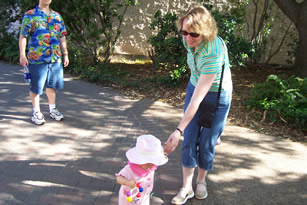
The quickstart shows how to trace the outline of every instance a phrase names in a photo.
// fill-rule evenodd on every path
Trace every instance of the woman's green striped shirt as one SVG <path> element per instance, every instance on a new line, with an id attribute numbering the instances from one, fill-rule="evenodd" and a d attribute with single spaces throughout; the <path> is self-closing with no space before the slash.
<path id="1" fill-rule="evenodd" d="M 222 39 L 218 37 L 214 40 L 209 42 L 203 41 L 198 47 L 195 52 L 193 48 L 189 47 L 185 39 L 183 37 L 183 43 L 188 52 L 187 55 L 187 63 L 191 71 L 191 75 L 190 80 L 193 85 L 196 86 L 201 74 L 211 74 L 218 73 L 209 91 L 218 92 L 219 85 L 222 68 L 222 65 L 225 64 L 224 72 L 224 76 L 222 86 L 222 90 L 228 89 L 232 89 L 232 85 L 230 68 L 228 54 L 226 46 Z"/>

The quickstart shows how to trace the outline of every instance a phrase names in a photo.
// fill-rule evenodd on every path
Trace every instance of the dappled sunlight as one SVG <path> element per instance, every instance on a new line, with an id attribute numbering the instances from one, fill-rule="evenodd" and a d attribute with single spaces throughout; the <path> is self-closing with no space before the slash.
<path id="1" fill-rule="evenodd" d="M 216 147 L 215 168 L 214 172 L 209 175 L 210 180 L 216 183 L 237 183 L 243 180 L 255 180 L 264 185 L 279 185 L 287 182 L 298 181 L 306 177 L 307 163 L 302 163 L 302 161 L 306 161 L 306 147 L 304 144 L 294 143 L 289 143 L 288 140 L 280 140 L 270 136 L 257 133 L 251 133 L 250 129 L 228 126 L 225 131 L 228 134 L 222 136 L 222 144 Z"/>
<path id="2" fill-rule="evenodd" d="M 67 75 L 65 75 L 64 78 L 64 82 L 67 82 L 75 80 L 75 78 Z"/>
<path id="3" fill-rule="evenodd" d="M 162 137 L 164 138 L 164 141 L 166 141 L 167 137 L 172 133 L 179 123 L 183 115 L 183 110 L 179 108 L 176 108 L 164 103 L 156 101 L 151 105 L 149 109 L 146 110 L 146 114 L 150 115 L 152 119 L 156 121 L 158 124 L 163 130 L 164 131 L 163 136 L 157 136 L 159 138 L 163 141 L 161 138 Z"/>
<path id="4" fill-rule="evenodd" d="M 58 129 L 57 122 L 49 123 L 43 126 L 36 126 L 32 124 L 29 127 L 27 122 L 13 120 L 8 122 L 10 126 L 1 125 L 2 128 L 8 127 L 2 130 L 2 136 L 11 136 L 7 138 L 2 138 L 1 143 L 0 156 L 4 155 L 8 153 L 17 157 L 19 155 L 24 160 L 28 160 L 40 158 L 44 159 L 45 158 L 51 159 L 55 157 L 57 159 L 60 155 L 63 160 L 68 159 L 82 157 L 82 158 L 87 157 L 86 158 L 90 157 L 90 153 L 85 152 L 81 152 L 80 149 L 85 147 L 87 148 L 91 146 L 92 142 L 84 140 L 87 136 L 91 136 L 96 134 L 96 130 L 86 130 L 82 128 L 78 129 L 69 130 L 70 128 L 64 125 L 64 129 Z M 53 130 L 52 135 L 48 135 L 49 129 Z M 64 131 L 67 129 L 68 132 Z M 24 128 L 27 126 L 27 129 Z"/>
<path id="5" fill-rule="evenodd" d="M 236 170 L 227 172 L 227 170 L 222 172 L 217 175 L 214 174 L 210 175 L 210 180 L 211 180 L 216 183 L 224 182 L 228 182 L 230 183 L 238 180 L 254 180 L 256 177 L 261 183 L 266 184 L 277 185 L 281 183 L 287 179 L 288 180 L 297 180 L 304 177 L 307 174 L 303 173 L 297 173 L 292 170 L 293 171 L 289 173 L 278 171 L 277 169 L 275 170 L 271 167 L 262 167 L 258 167 L 253 169 L 237 168 Z"/>
<path id="6" fill-rule="evenodd" d="M 19 82 L 15 83 L 17 82 L 0 82 L 0 85 L 12 85 L 21 86 L 25 86 L 26 84 L 21 81 L 22 82 L 17 83 Z M 22 78 L 19 80 L 24 80 Z M 6 91 L 8 91 L 7 89 Z"/>
<path id="7" fill-rule="evenodd" d="M 12 201 L 21 203 L 22 202 L 17 200 L 17 202 L 14 198 L 14 195 L 13 194 L 3 193 L 0 192 L 0 203 L 4 203 L 3 204 L 7 201 Z"/>
<path id="8" fill-rule="evenodd" d="M 114 194 L 114 190 L 116 186 L 114 174 L 121 169 L 126 161 L 125 152 L 135 143 L 136 137 L 144 132 L 139 119 L 147 108 L 146 106 L 138 113 L 134 113 L 136 101 L 132 101 L 114 93 L 112 89 L 106 89 L 81 81 L 76 83 L 72 77 L 65 79 L 65 89 L 57 94 L 58 107 L 64 114 L 65 120 L 61 122 L 56 122 L 48 117 L 48 105 L 45 93 L 41 98 L 41 109 L 47 121 L 44 126 L 36 126 L 31 121 L 31 107 L 26 86 L 15 87 L 17 83 L 6 83 L 4 88 L 5 92 L 0 104 L 1 114 L 0 127 L 1 131 L 0 152 L 0 187 L 7 187 L 8 191 L 1 190 L 0 202 L 13 202 L 36 201 L 44 204 L 51 201 L 58 201 L 72 203 L 79 202 L 83 199 L 91 199 L 95 201 L 103 201 L 105 197 L 109 197 Z M 6 176 L 4 181 L 1 176 Z M 12 82 L 17 80 L 12 78 Z"/>
<path id="9" fill-rule="evenodd" d="M 127 162 L 126 151 L 135 145 L 136 139 L 139 135 L 151 133 L 157 137 L 164 143 L 171 132 L 176 128 L 183 114 L 183 110 L 163 103 L 147 99 L 133 100 L 120 95 L 111 89 L 102 87 L 68 77 L 65 80 L 65 89 L 57 94 L 57 106 L 64 115 L 66 120 L 60 122 L 56 122 L 48 116 L 48 105 L 46 95 L 41 95 L 41 109 L 47 121 L 44 126 L 35 126 L 30 119 L 32 111 L 28 95 L 28 86 L 14 84 L 17 80 L 12 73 L 7 80 L 14 83 L 0 85 L 6 92 L 1 92 L 0 109 L 0 203 L 9 204 L 47 204 L 51 202 L 58 204 L 107 204 L 116 200 L 117 194 L 120 187 L 115 181 L 115 173 L 119 172 Z M 307 164 L 302 162 L 306 161 L 306 145 L 294 143 L 267 135 L 262 135 L 248 129 L 227 125 L 222 136 L 222 144 L 216 147 L 216 153 L 214 171 L 208 174 L 208 185 L 209 195 L 207 200 L 208 204 L 225 204 L 225 200 L 235 204 L 261 204 L 265 200 L 270 204 L 290 204 L 291 200 L 301 201 L 306 198 L 305 187 Z M 170 154 L 168 163 L 158 168 L 156 172 L 155 183 L 155 196 L 160 197 L 167 203 L 179 191 L 182 181 L 180 144 L 176 151 Z M 3 72 L 14 73 L 10 66 Z M 193 199 L 191 204 L 197 204 L 198 200 Z M 286 194 L 288 201 L 283 201 Z M 19 74 L 22 80 L 22 72 Z"/>
<path id="10" fill-rule="evenodd" d="M 61 167 L 65 167 L 65 164 L 61 163 L 53 162 L 39 162 L 41 163 L 37 162 L 35 163 L 29 163 L 30 166 L 50 166 Z"/>
<path id="11" fill-rule="evenodd" d="M 21 184 L 34 186 L 39 187 L 62 187 L 73 188 L 73 187 L 61 184 L 54 183 L 42 181 L 24 180 L 26 181 L 22 181 Z M 20 184 L 15 184 L 16 186 L 20 186 Z"/>
<path id="12" fill-rule="evenodd" d="M 230 193 L 234 193 L 234 194 L 240 191 L 240 188 L 236 187 L 228 187 L 224 189 L 224 191 Z"/>
<path id="13" fill-rule="evenodd" d="M 4 93 L 9 92 L 9 89 L 1 89 L 1 92 Z"/>
<path id="14" fill-rule="evenodd" d="M 113 175 L 106 173 L 100 173 L 87 171 L 83 170 L 79 170 L 82 175 L 83 173 L 83 175 L 99 179 L 104 179 L 115 180 L 115 176 L 113 173 Z"/>

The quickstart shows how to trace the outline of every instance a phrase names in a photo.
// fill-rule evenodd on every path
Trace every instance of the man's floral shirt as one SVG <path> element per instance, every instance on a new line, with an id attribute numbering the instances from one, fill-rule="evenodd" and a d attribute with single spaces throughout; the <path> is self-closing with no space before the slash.
<path id="1" fill-rule="evenodd" d="M 25 37 L 29 37 L 27 46 L 28 50 L 27 56 L 30 64 L 35 64 L 61 62 L 61 57 L 62 55 L 60 45 L 60 38 L 68 34 L 65 27 L 64 22 L 60 14 L 50 9 L 50 14 L 48 17 L 38 6 L 34 9 L 30 10 L 26 12 L 23 18 L 21 28 L 20 34 L 24 35 Z"/>

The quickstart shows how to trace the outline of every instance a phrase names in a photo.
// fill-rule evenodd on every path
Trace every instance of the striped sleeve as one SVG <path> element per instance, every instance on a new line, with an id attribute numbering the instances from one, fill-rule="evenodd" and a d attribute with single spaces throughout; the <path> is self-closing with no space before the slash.
<path id="1" fill-rule="evenodd" d="M 201 72 L 199 73 L 202 74 L 212 74 L 217 73 L 220 71 L 223 61 L 224 55 L 223 48 L 219 42 L 220 41 L 215 40 L 209 44 L 207 49 L 204 48 L 201 53 L 201 55 L 204 57 L 200 58 L 199 67 Z"/>

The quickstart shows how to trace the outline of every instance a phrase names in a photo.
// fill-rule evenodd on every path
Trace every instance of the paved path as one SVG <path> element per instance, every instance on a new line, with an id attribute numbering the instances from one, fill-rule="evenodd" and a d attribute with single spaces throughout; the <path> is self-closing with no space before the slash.
<path id="1" fill-rule="evenodd" d="M 120 170 L 126 162 L 125 153 L 129 148 L 135 145 L 136 137 L 142 134 L 150 133 L 165 141 L 168 135 L 176 126 L 182 114 L 182 110 L 151 100 L 131 100 L 117 93 L 111 89 L 102 87 L 69 77 L 65 77 L 65 89 L 58 93 L 57 107 L 64 113 L 66 120 L 62 122 L 56 122 L 47 117 L 47 123 L 42 126 L 36 126 L 31 123 L 30 116 L 32 110 L 27 92 L 28 88 L 23 82 L 22 67 L 0 62 L 0 204 L 88 204 L 116 205 L 119 186 L 115 181 L 114 173 Z M 209 195 L 206 200 L 190 199 L 186 204 L 195 205 L 206 204 L 213 205 L 285 204 L 307 204 L 307 145 L 256 133 L 248 129 L 227 125 L 222 138 L 222 145 L 218 146 L 215 161 L 215 170 L 208 176 L 208 187 Z M 170 204 L 170 200 L 174 196 L 181 186 L 180 149 L 169 156 L 169 162 L 157 170 L 152 204 Z M 45 94 L 41 98 L 41 110 L 47 116 L 48 106 Z"/>

